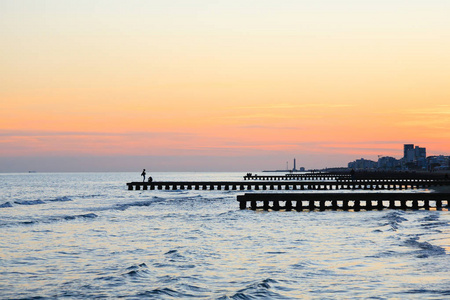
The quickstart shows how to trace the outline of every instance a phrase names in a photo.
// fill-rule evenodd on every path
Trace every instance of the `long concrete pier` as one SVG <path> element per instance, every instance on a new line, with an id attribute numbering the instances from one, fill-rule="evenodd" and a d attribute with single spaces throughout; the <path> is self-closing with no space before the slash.
<path id="1" fill-rule="evenodd" d="M 237 198 L 241 209 L 249 208 L 253 210 L 261 209 L 264 210 L 295 210 L 299 211 L 306 210 L 352 210 L 356 211 L 363 210 L 381 210 L 385 208 L 392 209 L 401 209 L 405 210 L 410 209 L 414 210 L 423 209 L 427 210 L 432 209 L 440 210 L 449 208 L 450 193 L 401 193 L 397 192 L 381 193 L 374 192 L 366 193 L 344 193 L 247 193 L 243 195 L 238 195 Z"/>
<path id="2" fill-rule="evenodd" d="M 358 180 L 343 179 L 336 181 L 244 181 L 169 181 L 159 182 L 155 181 L 151 182 L 133 182 L 127 183 L 128 190 L 225 190 L 276 190 L 280 191 L 293 190 L 400 190 L 409 189 L 430 188 L 436 186 L 450 185 L 450 180 L 414 179 L 364 179 Z"/>

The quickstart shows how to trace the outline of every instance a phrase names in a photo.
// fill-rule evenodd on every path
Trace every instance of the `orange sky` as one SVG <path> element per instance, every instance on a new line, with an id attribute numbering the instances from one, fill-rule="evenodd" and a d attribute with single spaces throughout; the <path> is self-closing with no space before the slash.
<path id="1" fill-rule="evenodd" d="M 52 157 L 150 156 L 159 162 L 158 168 L 164 172 L 164 159 L 179 160 L 181 169 L 189 169 L 188 160 L 204 156 L 228 160 L 232 170 L 281 168 L 294 157 L 307 168 L 345 166 L 348 161 L 361 157 L 376 159 L 378 154 L 402 157 L 402 143 L 414 143 L 427 148 L 429 154 L 450 155 L 450 17 L 450 3 L 446 1 L 344 1 L 205 1 L 7 1 L 0 1 L 0 161 L 21 157 Z M 215 169 L 210 162 L 199 170 Z"/>

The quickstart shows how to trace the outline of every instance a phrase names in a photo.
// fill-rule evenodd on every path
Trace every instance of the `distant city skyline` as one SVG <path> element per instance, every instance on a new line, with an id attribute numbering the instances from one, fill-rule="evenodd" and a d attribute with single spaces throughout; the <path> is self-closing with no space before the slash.
<path id="1" fill-rule="evenodd" d="M 398 145 L 396 154 L 392 156 L 374 155 L 364 157 L 351 154 L 343 155 L 339 158 L 343 162 L 339 165 L 333 164 L 336 158 L 320 154 L 314 157 L 319 163 L 315 164 L 311 162 L 311 155 L 304 155 L 300 153 L 293 158 L 279 157 L 275 160 L 267 160 L 267 157 L 259 156 L 250 157 L 244 156 L 237 157 L 189 156 L 177 157 L 182 160 L 182 164 L 171 156 L 161 157 L 139 156 L 113 156 L 57 157 L 21 157 L 4 159 L 0 157 L 1 173 L 37 171 L 42 172 L 113 172 L 118 171 L 135 172 L 143 165 L 152 172 L 177 171 L 185 172 L 194 171 L 255 171 L 260 172 L 264 170 L 294 170 L 307 169 L 344 168 L 352 168 L 349 162 L 362 160 L 363 169 L 379 167 L 380 160 L 386 163 L 396 164 L 403 159 L 402 154 L 405 149 L 401 149 L 402 145 Z M 426 157 L 443 157 L 450 162 L 450 156 L 434 152 Z M 355 157 L 361 157 L 361 159 L 355 159 Z M 303 158 L 300 162 L 298 157 Z M 390 161 L 392 158 L 395 162 Z M 418 147 L 424 149 L 426 147 Z"/>
<path id="2" fill-rule="evenodd" d="M 426 146 L 430 154 L 450 155 L 450 113 L 448 79 L 450 75 L 450 2 L 438 0 L 384 1 L 329 0 L 313 1 L 210 1 L 204 0 L 182 1 L 85 1 L 60 1 L 2 0 L 0 4 L 0 148 L 0 172 L 53 171 L 131 171 L 145 168 L 157 171 L 252 171 L 283 168 L 287 160 L 297 157 L 297 166 L 316 168 L 343 166 L 358 157 L 398 156 L 398 145 L 413 143 Z"/>
<path id="3" fill-rule="evenodd" d="M 348 163 L 348 168 L 355 169 L 372 170 L 370 169 L 383 170 L 400 170 L 398 171 L 413 170 L 431 171 L 442 170 L 450 170 L 450 156 L 442 155 L 443 154 L 427 156 L 427 152 L 426 147 L 422 147 L 412 144 L 403 144 L 403 157 L 396 159 L 395 157 L 379 155 L 377 161 L 362 158 Z"/>

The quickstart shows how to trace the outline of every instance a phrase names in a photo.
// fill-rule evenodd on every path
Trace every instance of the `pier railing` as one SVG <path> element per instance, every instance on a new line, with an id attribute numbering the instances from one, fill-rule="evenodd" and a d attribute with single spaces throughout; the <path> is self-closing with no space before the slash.
<path id="1" fill-rule="evenodd" d="M 329 180 L 348 179 L 352 178 L 350 174 L 297 174 L 275 175 L 263 175 L 251 174 L 253 175 L 247 174 L 249 175 L 243 176 L 244 180 Z"/>
<path id="2" fill-rule="evenodd" d="M 249 173 L 243 176 L 244 180 L 341 180 L 354 179 L 359 180 L 382 179 L 400 179 L 441 180 L 449 179 L 449 175 L 446 173 L 418 172 L 396 171 L 357 171 L 353 173 L 349 172 L 311 173 L 291 173 L 283 175 L 272 174 L 270 175 L 260 175 Z"/>

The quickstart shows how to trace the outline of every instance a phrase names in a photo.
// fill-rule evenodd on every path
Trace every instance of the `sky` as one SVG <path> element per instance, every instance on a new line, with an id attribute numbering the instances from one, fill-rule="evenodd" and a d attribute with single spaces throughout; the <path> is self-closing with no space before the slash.
<path id="1" fill-rule="evenodd" d="M 450 0 L 282 0 L 147 0 L 78 0 L 74 1 L 0 0 L 0 172 L 53 171 L 133 171 L 145 168 L 151 171 L 252 171 L 293 167 L 292 159 L 297 159 L 297 167 L 316 168 L 347 166 L 348 162 L 362 157 L 375 160 L 381 155 L 402 158 L 404 143 L 411 143 L 427 148 L 427 155 L 450 154 Z"/>

